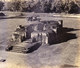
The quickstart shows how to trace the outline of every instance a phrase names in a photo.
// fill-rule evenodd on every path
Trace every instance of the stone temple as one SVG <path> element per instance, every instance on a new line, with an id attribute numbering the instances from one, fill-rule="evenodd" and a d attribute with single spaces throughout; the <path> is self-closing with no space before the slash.
<path id="1" fill-rule="evenodd" d="M 52 20 L 48 21 L 50 20 L 39 20 L 41 19 L 36 20 L 33 18 L 32 18 L 28 21 L 29 25 L 24 25 L 26 26 L 19 25 L 13 33 L 11 37 L 10 42 L 7 48 L 6 49 L 7 51 L 12 50 L 14 51 L 15 50 L 23 52 L 28 52 L 26 51 L 30 48 L 27 47 L 32 46 L 39 44 L 42 45 L 51 45 L 57 42 L 59 37 L 59 35 L 62 29 L 63 25 L 63 21 L 61 20 L 56 21 Z M 30 20 L 33 19 L 35 20 Z"/>

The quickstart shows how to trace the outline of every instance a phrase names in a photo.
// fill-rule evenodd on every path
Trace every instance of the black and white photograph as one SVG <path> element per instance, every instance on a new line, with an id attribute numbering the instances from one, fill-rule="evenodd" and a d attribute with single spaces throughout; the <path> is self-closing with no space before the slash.
<path id="1" fill-rule="evenodd" d="M 0 68 L 80 68 L 80 0 L 0 0 Z"/>

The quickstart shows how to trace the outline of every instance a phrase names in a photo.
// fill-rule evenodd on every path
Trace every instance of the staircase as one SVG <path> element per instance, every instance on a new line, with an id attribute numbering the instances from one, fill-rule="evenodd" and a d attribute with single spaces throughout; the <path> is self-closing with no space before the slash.
<path id="1" fill-rule="evenodd" d="M 12 52 L 23 53 L 25 52 L 22 52 L 26 49 L 23 47 L 18 46 L 14 46 L 12 50 L 10 51 Z"/>

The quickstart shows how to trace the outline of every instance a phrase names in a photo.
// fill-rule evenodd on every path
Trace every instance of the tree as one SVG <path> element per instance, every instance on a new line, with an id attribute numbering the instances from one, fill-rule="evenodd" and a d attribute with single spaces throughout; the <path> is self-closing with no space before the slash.
<path id="1" fill-rule="evenodd" d="M 52 4 L 50 2 L 46 1 L 41 1 L 41 9 L 42 11 L 47 13 L 51 12 L 51 8 Z"/>
<path id="2" fill-rule="evenodd" d="M 21 11 L 28 12 L 26 11 L 30 12 L 34 10 L 33 9 L 34 3 L 25 1 L 17 1 L 19 0 L 15 1 L 9 2 L 8 7 L 9 10 L 14 11 Z"/>
<path id="3" fill-rule="evenodd" d="M 51 12 L 51 3 L 49 2 L 45 2 L 44 7 L 44 12 L 48 12 L 47 13 Z"/>
<path id="4" fill-rule="evenodd" d="M 22 10 L 21 9 L 21 1 L 16 1 L 12 3 L 12 6 L 13 10 L 18 11 Z"/>
<path id="5" fill-rule="evenodd" d="M 79 11 L 79 6 L 73 1 L 69 2 L 71 3 L 68 2 L 64 3 L 60 1 L 58 1 L 55 6 L 54 6 L 52 11 L 59 13 L 63 12 L 68 13 L 78 13 Z"/>
<path id="6" fill-rule="evenodd" d="M 70 7 L 69 13 L 78 13 L 79 11 L 79 7 L 76 3 L 72 1 L 70 4 L 70 5 L 69 9 Z"/>
<path id="7" fill-rule="evenodd" d="M 3 9 L 4 5 L 4 4 L 1 0 L 0 2 L 0 11 Z"/>
<path id="8" fill-rule="evenodd" d="M 79 9 L 79 7 L 74 1 L 70 2 L 65 2 L 65 3 L 61 0 L 55 1 L 55 2 L 52 0 L 46 0 L 32 1 L 34 0 L 27 2 L 29 1 L 26 1 L 14 0 L 8 4 L 8 9 L 12 11 L 19 11 L 32 12 L 47 12 L 45 13 L 54 12 L 59 13 L 63 12 L 70 13 L 78 13 Z M 69 1 L 70 0 L 68 0 L 68 1 Z M 0 5 L 1 5 L 1 4 L 0 3 Z"/>
<path id="9" fill-rule="evenodd" d="M 39 1 L 35 3 L 34 2 L 33 11 L 36 12 L 42 12 L 42 7 L 41 9 L 42 6 L 40 1 Z"/>
<path id="10" fill-rule="evenodd" d="M 53 4 L 52 9 L 53 12 L 60 13 L 64 11 L 64 5 L 62 1 L 58 1 L 54 3 L 51 4 Z"/>
<path id="11" fill-rule="evenodd" d="M 21 1 L 15 1 L 17 0 L 10 2 L 9 2 L 7 6 L 8 6 L 8 9 L 12 11 L 21 11 Z"/>

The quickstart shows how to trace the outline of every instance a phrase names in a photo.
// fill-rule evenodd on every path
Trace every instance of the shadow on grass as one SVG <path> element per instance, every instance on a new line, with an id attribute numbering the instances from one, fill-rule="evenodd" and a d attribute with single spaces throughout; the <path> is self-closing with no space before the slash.
<path id="1" fill-rule="evenodd" d="M 80 29 L 69 28 L 65 27 L 64 27 L 62 31 L 66 33 L 67 32 L 76 31 L 80 30 Z"/>
<path id="2" fill-rule="evenodd" d="M 68 28 L 63 28 L 61 32 L 57 35 L 56 44 L 57 44 L 69 41 L 69 40 L 76 39 L 77 38 L 76 33 L 70 33 L 74 31 L 79 31 L 80 29 Z"/>
<path id="3" fill-rule="evenodd" d="M 79 31 L 80 29 L 68 28 L 63 28 L 61 37 L 58 43 L 66 42 L 70 40 L 75 39 L 77 38 L 76 33 L 71 33 L 74 31 Z M 78 51 L 77 51 L 76 52 L 74 56 L 73 57 L 73 62 L 70 63 L 74 63 L 72 65 L 68 64 L 64 64 L 60 66 L 62 67 L 59 68 L 78 68 L 80 66 L 75 65 L 76 61 L 75 63 L 76 58 L 78 55 Z M 75 50 L 74 49 L 70 49 L 72 50 L 74 50 L 74 51 L 73 52 L 73 53 L 69 53 L 68 57 L 66 57 L 68 58 L 63 61 L 66 62 L 69 58 L 70 56 L 74 54 L 74 53 Z M 79 50 L 79 46 L 76 45 L 75 49 L 76 47 L 76 50 L 77 50 Z M 72 51 L 68 51 L 70 52 Z M 69 60 L 69 62 L 70 62 L 70 61 Z"/>

